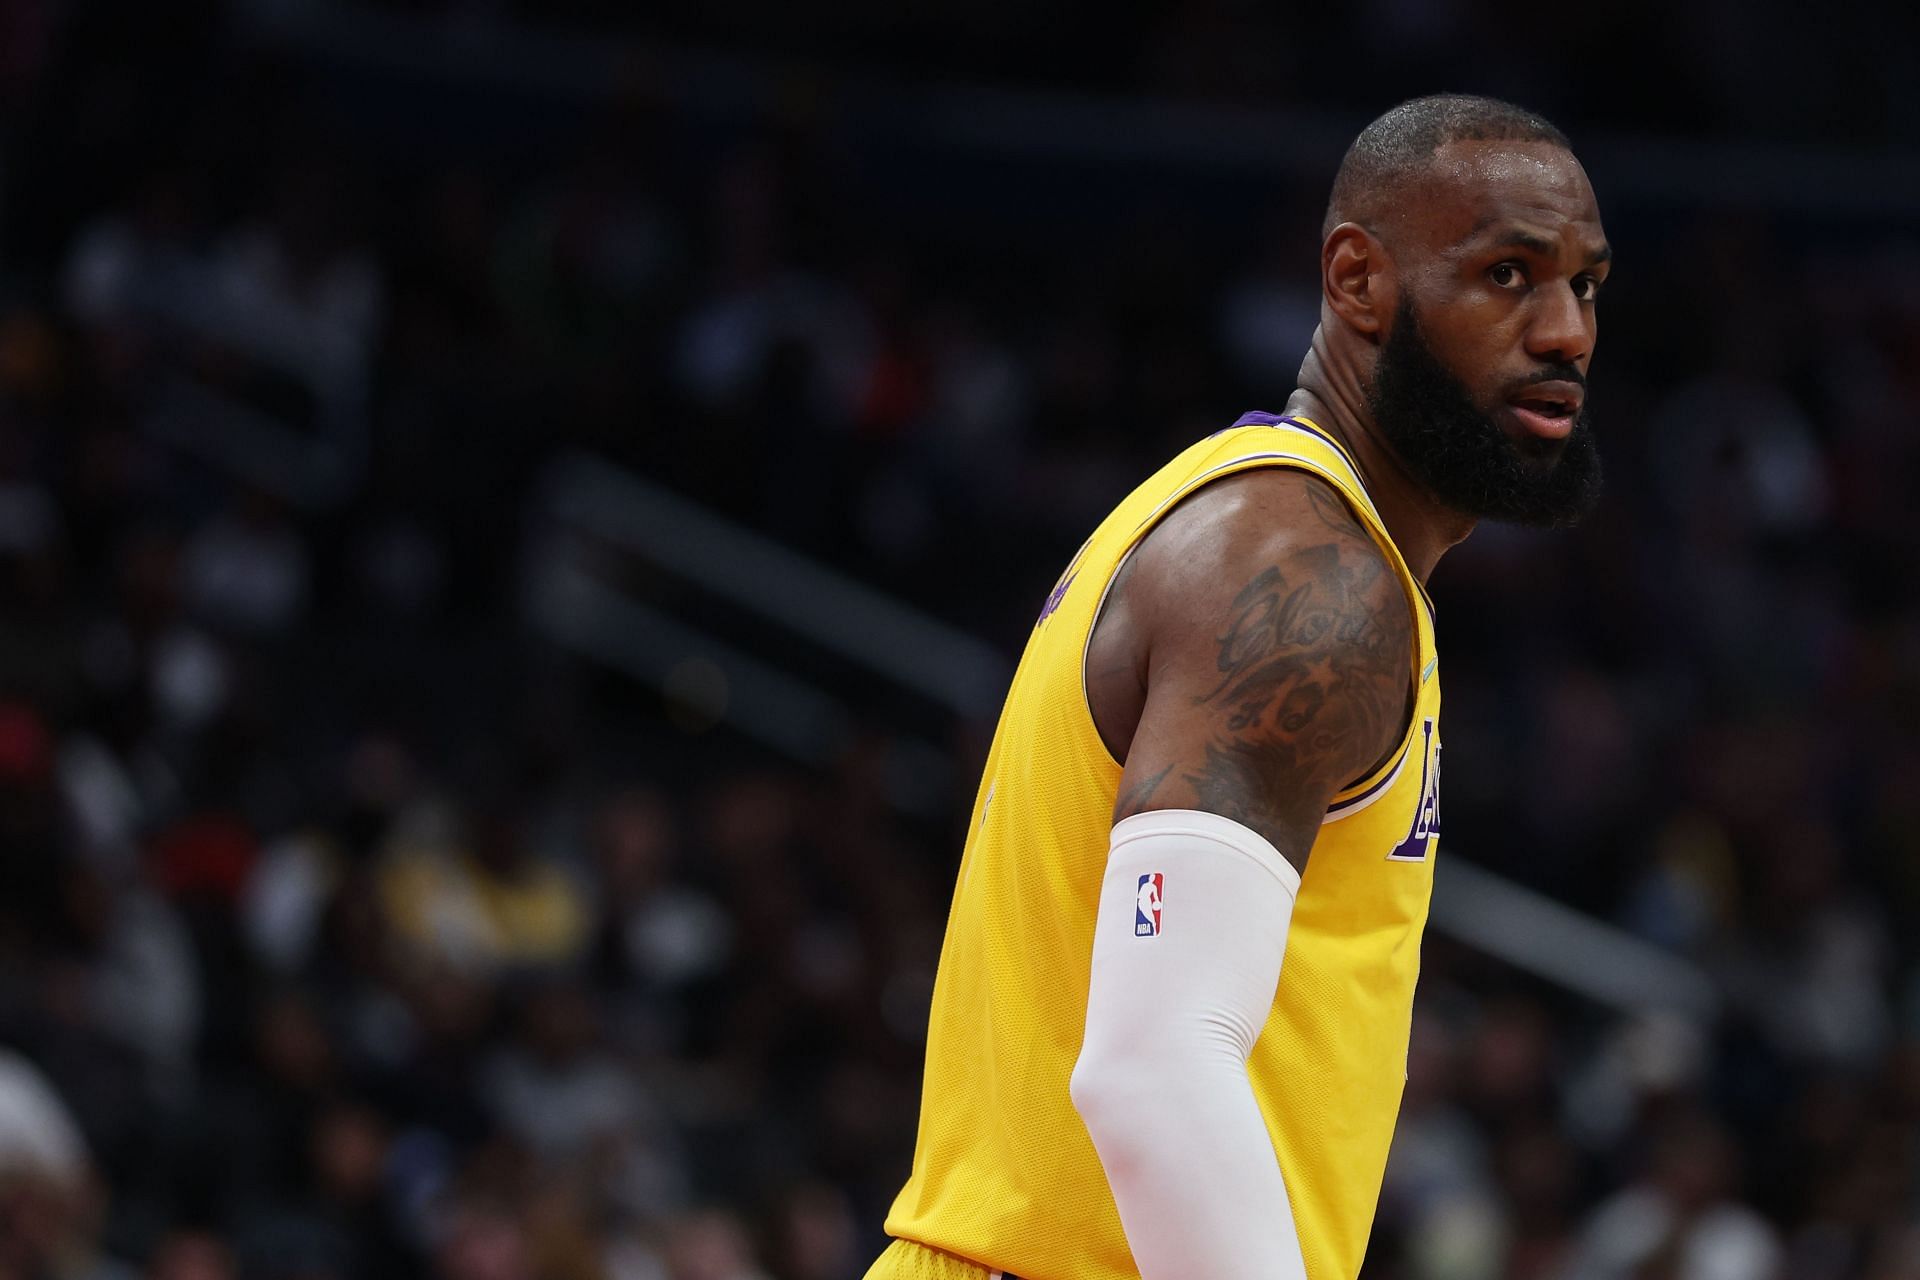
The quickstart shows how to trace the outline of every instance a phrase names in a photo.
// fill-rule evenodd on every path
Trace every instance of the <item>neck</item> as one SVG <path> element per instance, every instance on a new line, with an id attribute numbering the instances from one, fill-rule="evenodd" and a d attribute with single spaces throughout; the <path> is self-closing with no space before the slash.
<path id="1" fill-rule="evenodd" d="M 1299 386 L 1286 403 L 1284 413 L 1306 417 L 1336 436 L 1347 448 L 1388 533 L 1416 578 L 1425 585 L 1442 554 L 1473 531 L 1475 520 L 1440 504 L 1411 476 L 1381 435 L 1368 409 L 1358 373 L 1327 357 L 1319 331 L 1298 375 Z"/>

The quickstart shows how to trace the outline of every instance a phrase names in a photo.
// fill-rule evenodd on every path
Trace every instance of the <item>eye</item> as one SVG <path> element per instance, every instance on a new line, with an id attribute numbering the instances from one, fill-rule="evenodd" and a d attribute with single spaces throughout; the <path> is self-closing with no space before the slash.
<path id="1" fill-rule="evenodd" d="M 1491 268 L 1488 273 L 1488 278 L 1497 288 L 1506 289 L 1516 288 L 1525 284 L 1525 277 L 1523 269 L 1520 264 L 1513 262 L 1503 262 Z"/>
<path id="2" fill-rule="evenodd" d="M 1572 282 L 1577 300 L 1592 302 L 1596 300 L 1601 289 L 1602 282 L 1598 277 L 1590 274 L 1581 274 Z"/>

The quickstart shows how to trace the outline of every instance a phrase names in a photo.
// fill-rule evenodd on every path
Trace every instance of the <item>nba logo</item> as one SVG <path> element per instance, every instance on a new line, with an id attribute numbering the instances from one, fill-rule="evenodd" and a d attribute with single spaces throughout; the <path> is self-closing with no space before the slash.
<path id="1" fill-rule="evenodd" d="M 1140 876 L 1137 889 L 1135 933 L 1137 937 L 1158 937 L 1161 927 L 1163 876 L 1160 872 Z"/>

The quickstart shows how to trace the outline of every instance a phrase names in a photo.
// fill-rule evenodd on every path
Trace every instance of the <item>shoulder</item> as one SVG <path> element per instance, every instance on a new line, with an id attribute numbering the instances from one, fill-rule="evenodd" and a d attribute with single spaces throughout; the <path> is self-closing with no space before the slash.
<path id="1" fill-rule="evenodd" d="M 1185 501 L 1143 543 L 1126 589 L 1145 644 L 1146 706 L 1128 772 L 1172 775 L 1141 807 L 1194 807 L 1224 814 L 1262 833 L 1291 857 L 1303 855 L 1331 796 L 1376 765 L 1402 739 L 1411 710 L 1415 639 L 1413 605 L 1388 555 L 1330 482 L 1299 470 L 1263 469 L 1224 478 Z"/>
<path id="2" fill-rule="evenodd" d="M 1388 556 L 1331 480 L 1297 468 L 1259 467 L 1228 476 L 1196 491 L 1168 513 L 1137 549 L 1124 587 L 1151 634 L 1163 646 L 1196 629 L 1203 631 L 1238 603 L 1250 603 L 1285 585 L 1284 598 L 1315 606 L 1307 616 L 1333 624 L 1326 608 L 1362 612 L 1369 626 L 1339 628 L 1328 638 L 1346 645 L 1411 641 L 1413 607 Z"/>

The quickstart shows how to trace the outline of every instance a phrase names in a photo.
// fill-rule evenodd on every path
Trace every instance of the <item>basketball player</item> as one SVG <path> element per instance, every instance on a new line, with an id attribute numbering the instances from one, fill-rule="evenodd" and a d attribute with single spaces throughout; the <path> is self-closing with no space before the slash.
<path id="1" fill-rule="evenodd" d="M 1337 172 L 1321 247 L 1322 318 L 1283 416 L 1256 412 L 1183 452 L 1119 505 L 1074 557 L 1048 598 L 1012 684 L 975 806 L 934 992 L 916 1159 L 886 1223 L 893 1242 L 868 1278 L 1080 1280 L 1353 1280 L 1362 1263 L 1405 1077 L 1411 1006 L 1439 827 L 1440 701 L 1433 617 L 1423 586 L 1440 555 L 1484 518 L 1554 526 L 1575 521 L 1598 496 L 1599 467 L 1583 401 L 1609 253 L 1591 185 L 1563 135 L 1539 116 L 1491 99 L 1441 95 L 1397 106 L 1360 133 Z"/>

